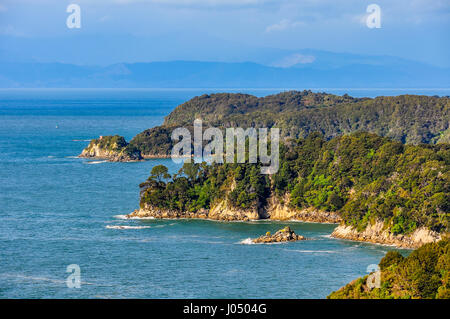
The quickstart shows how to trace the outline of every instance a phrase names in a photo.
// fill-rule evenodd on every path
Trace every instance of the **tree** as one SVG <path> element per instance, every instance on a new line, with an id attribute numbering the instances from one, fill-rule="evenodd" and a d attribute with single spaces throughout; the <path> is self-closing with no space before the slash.
<path id="1" fill-rule="evenodd" d="M 150 179 L 155 179 L 159 182 L 160 182 L 165 179 L 170 179 L 172 175 L 168 174 L 168 169 L 166 166 L 162 165 L 156 165 L 158 166 L 154 166 L 151 171 Z"/>
<path id="2" fill-rule="evenodd" d="M 402 260 L 403 262 L 404 258 L 399 252 L 395 251 L 388 251 L 385 256 L 385 257 L 382 258 L 379 264 L 380 269 L 383 270 L 387 269 L 389 266 L 399 264 Z"/>
<path id="3" fill-rule="evenodd" d="M 199 171 L 199 166 L 193 163 L 184 163 L 182 168 L 181 168 L 179 173 L 181 174 L 185 174 L 189 180 L 189 181 L 193 182 L 197 179 Z"/>

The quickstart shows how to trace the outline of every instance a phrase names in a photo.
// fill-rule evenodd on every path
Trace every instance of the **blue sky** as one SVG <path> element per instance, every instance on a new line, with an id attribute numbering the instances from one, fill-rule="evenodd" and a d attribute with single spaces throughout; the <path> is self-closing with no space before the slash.
<path id="1" fill-rule="evenodd" d="M 439 66 L 450 67 L 450 0 L 395 0 L 381 1 L 341 0 L 337 1 L 321 0 L 112 0 L 0 0 L 0 59 L 10 61 L 64 62 L 82 64 L 103 64 L 119 62 L 141 62 L 175 60 L 237 61 L 253 61 L 263 63 L 285 63 L 287 59 L 296 59 L 305 63 L 314 58 L 314 54 L 302 54 L 304 49 L 310 49 L 370 55 L 389 55 L 423 62 Z M 66 24 L 66 8 L 71 2 L 81 6 L 82 29 L 67 29 Z M 372 3 L 378 4 L 382 11 L 381 29 L 369 29 L 365 23 L 367 6 Z"/>

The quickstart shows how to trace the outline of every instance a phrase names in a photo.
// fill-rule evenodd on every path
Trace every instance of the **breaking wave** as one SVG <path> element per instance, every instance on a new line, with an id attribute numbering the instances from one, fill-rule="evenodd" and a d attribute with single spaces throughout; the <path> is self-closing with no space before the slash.
<path id="1" fill-rule="evenodd" d="M 101 161 L 92 161 L 86 162 L 83 164 L 91 165 L 96 164 L 100 164 L 108 162 L 105 160 Z"/>
<path id="2" fill-rule="evenodd" d="M 120 226 L 112 225 L 108 225 L 104 227 L 108 229 L 142 229 L 151 228 L 151 226 Z"/>
<path id="3" fill-rule="evenodd" d="M 119 219 L 129 220 L 136 219 L 146 220 L 147 219 L 155 219 L 155 217 L 127 217 L 127 215 L 117 215 L 113 216 L 114 218 Z"/>
<path id="4" fill-rule="evenodd" d="M 243 240 L 239 243 L 242 244 L 247 245 L 251 245 L 255 244 L 251 238 L 247 238 Z"/>

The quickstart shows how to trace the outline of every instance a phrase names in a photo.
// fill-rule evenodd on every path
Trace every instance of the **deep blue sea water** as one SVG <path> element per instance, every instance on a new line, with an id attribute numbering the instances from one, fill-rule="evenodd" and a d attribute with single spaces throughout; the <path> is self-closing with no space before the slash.
<path id="1" fill-rule="evenodd" d="M 207 90 L 0 90 L 0 298 L 301 298 L 322 298 L 358 276 L 365 275 L 368 265 L 377 263 L 390 247 L 332 239 L 329 235 L 335 226 L 300 222 L 240 222 L 232 223 L 192 220 L 124 220 L 119 217 L 138 208 L 139 183 L 145 180 L 153 166 L 162 163 L 174 171 L 179 168 L 169 160 L 153 160 L 137 163 L 110 163 L 75 158 L 90 141 L 100 135 L 119 134 L 129 139 L 143 130 L 162 123 L 164 117 L 179 104 L 196 95 L 212 92 Z M 312 240 L 276 245 L 244 245 L 242 241 L 280 228 L 288 224 L 296 231 Z M 347 93 L 357 96 L 395 95 L 402 93 L 436 95 L 450 95 L 448 90 L 432 91 L 355 90 Z M 78 264 L 81 270 L 81 288 L 67 288 L 67 265 Z M 261 96 L 277 92 L 273 90 L 241 90 Z M 136 228 L 118 229 L 114 226 L 136 226 Z M 341 94 L 346 91 L 336 90 L 330 92 Z"/>

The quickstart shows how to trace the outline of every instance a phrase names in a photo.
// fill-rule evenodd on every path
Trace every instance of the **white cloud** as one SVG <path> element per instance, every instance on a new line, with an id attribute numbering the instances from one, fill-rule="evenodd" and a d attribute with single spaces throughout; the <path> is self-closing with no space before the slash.
<path id="1" fill-rule="evenodd" d="M 4 12 L 8 11 L 7 7 L 3 6 L 5 5 L 0 4 L 0 12 Z"/>
<path id="2" fill-rule="evenodd" d="M 281 31 L 288 29 L 298 27 L 296 26 L 304 25 L 304 23 L 299 21 L 291 21 L 288 19 L 282 19 L 280 22 L 266 27 L 266 32 Z"/>

